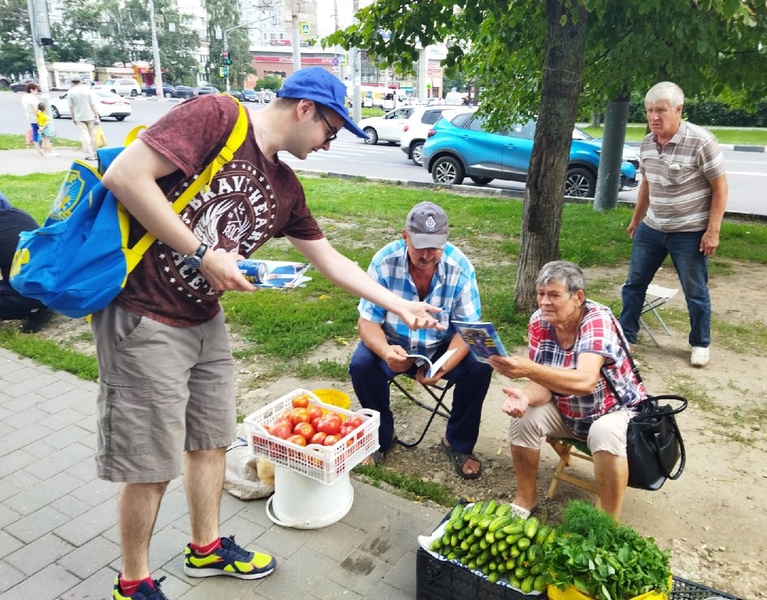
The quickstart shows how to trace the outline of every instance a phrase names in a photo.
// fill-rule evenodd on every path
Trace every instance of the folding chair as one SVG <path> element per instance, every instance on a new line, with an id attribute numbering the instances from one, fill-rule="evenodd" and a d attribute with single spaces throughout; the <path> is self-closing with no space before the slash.
<path id="1" fill-rule="evenodd" d="M 566 467 L 570 466 L 570 458 L 576 458 L 581 459 L 594 463 L 589 450 L 585 443 L 578 440 L 567 438 L 559 438 L 547 437 L 547 441 L 557 453 L 560 457 L 551 483 L 546 496 L 547 500 L 553 498 L 560 482 L 565 482 L 598 495 L 597 485 L 594 481 L 581 478 L 564 472 Z"/>
<path id="2" fill-rule="evenodd" d="M 404 441 L 400 438 L 397 443 L 407 448 L 412 448 L 418 445 L 424 438 L 436 416 L 438 416 L 448 419 L 451 413 L 450 409 L 444 404 L 444 400 L 448 391 L 454 386 L 453 382 L 447 381 L 442 381 L 433 385 L 428 385 L 420 384 L 423 389 L 430 395 L 432 404 L 425 403 L 415 396 L 398 381 L 398 377 L 404 376 L 411 379 L 413 378 L 404 374 L 393 377 L 390 384 L 394 386 L 408 399 L 422 408 L 430 412 L 428 420 L 416 440 L 411 442 Z"/>
<path id="3" fill-rule="evenodd" d="M 647 289 L 644 305 L 640 316 L 639 323 L 643 327 L 657 347 L 661 347 L 642 316 L 648 313 L 653 313 L 665 331 L 667 335 L 671 336 L 671 333 L 662 318 L 657 309 L 669 302 L 678 292 L 679 288 L 670 288 L 659 286 L 654 284 L 650 284 Z"/>

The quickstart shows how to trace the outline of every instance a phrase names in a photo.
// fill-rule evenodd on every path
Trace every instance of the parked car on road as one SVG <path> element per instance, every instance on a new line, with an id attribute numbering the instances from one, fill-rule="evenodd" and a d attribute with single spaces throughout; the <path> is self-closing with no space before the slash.
<path id="1" fill-rule="evenodd" d="M 243 102 L 245 101 L 242 91 L 231 89 L 229 93 L 232 97 L 236 98 L 238 101 Z"/>
<path id="2" fill-rule="evenodd" d="M 122 121 L 132 114 L 132 107 L 130 102 L 124 98 L 107 90 L 95 90 L 92 92 L 95 98 L 100 118 L 113 118 L 118 121 Z M 68 94 L 65 93 L 51 99 L 51 111 L 53 118 L 71 118 L 68 99 Z"/>
<path id="3" fill-rule="evenodd" d="M 212 86 L 199 86 L 196 88 L 198 95 L 217 94 L 221 92 L 218 89 Z"/>
<path id="4" fill-rule="evenodd" d="M 622 160 L 631 163 L 638 171 L 640 166 L 640 152 L 638 147 L 635 148 L 627 145 L 624 145 Z M 601 142 L 601 138 L 596 138 L 580 128 L 576 126 L 573 133 L 573 139 L 584 140 L 591 140 Z"/>
<path id="5" fill-rule="evenodd" d="M 182 85 L 175 86 L 176 97 L 184 99 L 197 95 L 197 93 L 194 87 Z"/>
<path id="6" fill-rule="evenodd" d="M 157 89 L 156 84 L 150 84 L 152 85 L 141 87 L 141 95 L 145 97 L 157 95 Z M 169 84 L 163 83 L 163 91 L 162 95 L 166 98 L 171 98 L 176 97 L 176 91 L 175 87 Z"/>
<path id="7" fill-rule="evenodd" d="M 359 120 L 358 126 L 368 135 L 368 139 L 363 141 L 367 144 L 375 145 L 380 141 L 384 141 L 390 144 L 399 144 L 401 139 L 402 131 L 406 121 L 413 112 L 415 107 L 402 107 L 390 111 L 383 116 L 379 117 L 371 117 Z"/>
<path id="8" fill-rule="evenodd" d="M 478 185 L 486 185 L 494 179 L 525 181 L 529 170 L 536 124 L 535 120 L 513 125 L 495 133 L 486 130 L 484 118 L 468 110 L 457 110 L 448 118 L 442 117 L 430 131 L 423 147 L 423 165 L 432 175 L 434 182 L 442 184 L 461 184 L 467 175 Z M 573 139 L 571 146 L 565 189 L 565 195 L 573 197 L 594 197 L 602 141 Z M 637 187 L 636 168 L 628 162 L 622 162 L 620 183 L 621 189 Z"/>
<path id="9" fill-rule="evenodd" d="M 414 164 L 418 166 L 422 166 L 422 162 L 421 158 L 423 145 L 426 139 L 428 132 L 439 119 L 446 110 L 451 107 L 446 106 L 414 106 L 411 113 L 405 121 L 402 131 L 400 141 L 400 145 L 401 149 Z"/>
<path id="10" fill-rule="evenodd" d="M 15 93 L 20 92 L 26 92 L 26 85 L 31 82 L 37 83 L 39 86 L 39 80 L 27 78 L 22 80 L 18 82 L 12 83 L 9 88 Z"/>
<path id="11" fill-rule="evenodd" d="M 119 79 L 108 79 L 99 84 L 97 82 L 94 86 L 98 89 L 112 92 L 122 96 L 136 97 L 140 94 L 142 89 L 136 80 L 131 78 L 123 78 Z"/>
<path id="12" fill-rule="evenodd" d="M 257 91 L 247 89 L 243 89 L 242 92 L 245 101 L 248 102 L 254 102 L 252 103 L 258 102 L 259 99 Z"/>

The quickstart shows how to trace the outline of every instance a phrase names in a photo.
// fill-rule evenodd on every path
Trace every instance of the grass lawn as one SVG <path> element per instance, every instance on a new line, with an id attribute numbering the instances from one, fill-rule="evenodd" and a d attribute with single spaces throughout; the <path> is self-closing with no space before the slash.
<path id="1" fill-rule="evenodd" d="M 725 144 L 746 145 L 767 146 L 767 129 L 750 129 L 715 127 L 705 127 L 715 135 L 720 143 Z M 626 142 L 633 142 L 641 141 L 646 134 L 646 124 L 628 124 L 626 134 Z M 585 127 L 584 130 L 594 137 L 603 137 L 603 127 Z"/>
<path id="2" fill-rule="evenodd" d="M 327 236 L 338 250 L 366 268 L 374 253 L 386 243 L 400 236 L 406 214 L 412 206 L 428 197 L 445 208 L 451 223 L 451 240 L 466 253 L 475 265 L 483 303 L 483 318 L 495 323 L 504 342 L 511 347 L 524 343 L 529 315 L 517 311 L 512 301 L 519 248 L 522 202 L 513 199 L 476 197 L 353 180 L 304 176 L 303 181 L 312 211 L 319 220 Z M 229 293 L 223 298 L 228 320 L 245 341 L 237 352 L 244 357 L 268 356 L 295 371 L 302 363 L 301 359 L 325 342 L 349 340 L 356 336 L 357 299 L 331 283 L 315 271 L 309 271 L 313 279 L 306 288 L 287 291 L 268 290 L 253 294 Z M 561 257 L 586 267 L 607 266 L 624 272 L 630 253 L 630 241 L 624 232 L 632 211 L 624 207 L 596 213 L 590 204 L 565 204 L 562 217 Z M 767 225 L 749 222 L 726 222 L 722 229 L 722 242 L 713 268 L 725 269 L 730 260 L 767 264 Z M 62 174 L 4 177 L 3 192 L 18 205 L 42 221 L 61 180 Z M 301 257 L 285 240 L 272 240 L 255 254 L 256 258 L 297 260 Z M 17 344 L 19 338 L 28 340 L 34 336 L 19 335 L 9 324 L 0 324 L 0 344 L 30 356 L 29 341 L 22 349 Z M 600 295 L 599 282 L 593 282 L 589 295 L 595 299 L 615 303 L 614 299 Z M 326 375 L 345 377 L 345 369 L 326 364 Z M 66 368 L 71 359 L 47 359 L 54 368 Z M 35 356 L 53 357 L 48 347 L 35 352 Z"/>

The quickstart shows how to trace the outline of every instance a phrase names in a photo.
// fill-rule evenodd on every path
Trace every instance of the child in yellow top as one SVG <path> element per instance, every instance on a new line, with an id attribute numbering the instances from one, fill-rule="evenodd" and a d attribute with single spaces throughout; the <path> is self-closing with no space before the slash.
<path id="1" fill-rule="evenodd" d="M 45 156 L 58 156 L 60 155 L 53 150 L 51 141 L 52 135 L 52 126 L 50 122 L 50 118 L 47 113 L 45 104 L 41 102 L 38 105 L 37 114 L 36 112 L 38 126 L 42 139 L 42 149 Z"/>

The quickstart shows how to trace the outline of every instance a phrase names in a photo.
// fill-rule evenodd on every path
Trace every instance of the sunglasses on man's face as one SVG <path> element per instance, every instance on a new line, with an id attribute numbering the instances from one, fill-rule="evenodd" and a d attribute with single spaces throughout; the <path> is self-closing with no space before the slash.
<path id="1" fill-rule="evenodd" d="M 323 144 L 324 145 L 328 144 L 337 139 L 338 133 L 338 129 L 334 128 L 327 119 L 318 105 L 315 104 L 316 111 L 324 122 L 328 129 L 330 133 Z"/>

